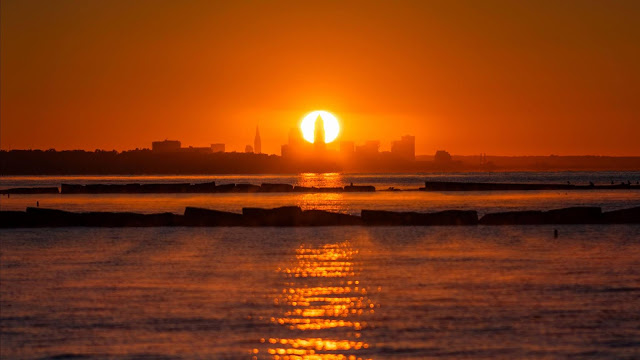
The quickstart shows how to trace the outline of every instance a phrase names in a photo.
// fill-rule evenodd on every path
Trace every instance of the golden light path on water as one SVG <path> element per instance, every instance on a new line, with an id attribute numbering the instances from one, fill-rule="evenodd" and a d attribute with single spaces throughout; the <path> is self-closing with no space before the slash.
<path id="1" fill-rule="evenodd" d="M 343 187 L 343 174 L 335 172 L 337 173 L 303 173 L 299 174 L 298 178 L 299 186 L 308 187 L 323 187 L 327 188 L 332 187 Z"/>
<path id="2" fill-rule="evenodd" d="M 297 205 L 305 209 L 314 209 L 346 213 L 348 209 L 345 205 L 343 192 L 328 192 L 324 193 L 318 192 L 316 193 L 306 193 L 300 195 L 296 202 Z M 316 187 L 331 188 L 343 186 L 343 175 L 339 173 L 301 173 L 298 178 L 299 186 L 308 187 Z"/>
<path id="3" fill-rule="evenodd" d="M 272 301 L 278 310 L 276 315 L 269 319 L 275 328 L 274 335 L 260 339 L 262 346 L 253 349 L 253 359 L 296 360 L 361 360 L 368 359 L 366 351 L 371 345 L 363 339 L 363 333 L 368 325 L 366 318 L 374 314 L 377 305 L 368 296 L 369 291 L 358 279 L 359 270 L 354 258 L 359 252 L 347 241 L 336 243 L 330 243 L 315 247 L 310 245 L 300 245 L 295 251 L 295 261 L 285 268 L 276 269 L 285 277 L 285 287 Z"/>

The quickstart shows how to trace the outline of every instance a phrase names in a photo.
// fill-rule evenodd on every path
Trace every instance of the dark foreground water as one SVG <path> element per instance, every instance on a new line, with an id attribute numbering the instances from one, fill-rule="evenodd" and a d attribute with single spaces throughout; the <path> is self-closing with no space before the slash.
<path id="1" fill-rule="evenodd" d="M 0 346 L 1 358 L 58 358 L 307 359 L 312 360 L 365 359 L 640 359 L 640 225 L 579 226 L 455 227 L 409 227 L 273 228 L 31 229 L 1 230 Z M 561 236 L 555 240 L 551 233 L 557 228 Z"/>

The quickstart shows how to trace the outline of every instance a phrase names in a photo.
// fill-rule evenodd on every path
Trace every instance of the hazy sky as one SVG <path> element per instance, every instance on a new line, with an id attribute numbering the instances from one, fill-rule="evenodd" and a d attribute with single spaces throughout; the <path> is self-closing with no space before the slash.
<path id="1" fill-rule="evenodd" d="M 1 148 L 122 149 L 150 147 L 151 140 L 178 139 L 185 145 L 203 146 L 224 141 L 228 150 L 240 150 L 252 142 L 256 124 L 260 125 L 263 151 L 279 154 L 290 127 L 296 127 L 306 113 L 320 108 L 337 115 L 344 129 L 337 140 L 381 140 L 384 151 L 392 140 L 409 133 L 416 136 L 417 154 L 431 154 L 442 148 L 454 154 L 539 155 L 560 154 L 640 155 L 640 1 L 359 1 L 129 1 L 1 0 Z"/>

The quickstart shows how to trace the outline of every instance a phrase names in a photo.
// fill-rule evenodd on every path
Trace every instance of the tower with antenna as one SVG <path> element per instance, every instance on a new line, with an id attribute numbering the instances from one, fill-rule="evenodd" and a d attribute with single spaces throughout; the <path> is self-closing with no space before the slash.
<path id="1" fill-rule="evenodd" d="M 314 147 L 315 151 L 320 152 L 325 150 L 326 148 L 325 138 L 324 121 L 319 114 L 315 122 L 314 137 Z"/>

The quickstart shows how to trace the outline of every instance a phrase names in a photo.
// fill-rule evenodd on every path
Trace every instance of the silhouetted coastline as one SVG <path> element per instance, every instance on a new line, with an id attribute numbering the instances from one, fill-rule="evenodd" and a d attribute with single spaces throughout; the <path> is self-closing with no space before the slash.
<path id="1" fill-rule="evenodd" d="M 391 153 L 380 153 L 372 157 L 360 157 L 343 162 L 328 158 L 298 159 L 264 154 L 226 152 L 204 153 L 193 151 L 166 153 L 144 149 L 119 152 L 98 150 L 93 152 L 80 150 L 65 151 L 45 150 L 22 150 L 0 151 L 0 174 L 5 175 L 109 175 L 122 174 L 133 175 L 146 174 L 185 175 L 208 174 L 291 174 L 305 172 L 387 172 L 391 173 L 410 172 L 510 171 L 613 170 L 640 170 L 640 157 L 580 156 L 542 156 L 520 157 L 478 156 L 455 156 L 445 159 L 436 159 L 432 156 L 417 156 L 415 160 L 401 159 Z"/>

